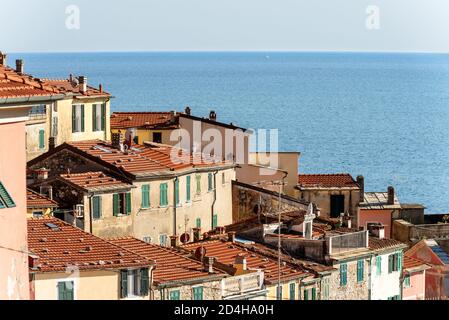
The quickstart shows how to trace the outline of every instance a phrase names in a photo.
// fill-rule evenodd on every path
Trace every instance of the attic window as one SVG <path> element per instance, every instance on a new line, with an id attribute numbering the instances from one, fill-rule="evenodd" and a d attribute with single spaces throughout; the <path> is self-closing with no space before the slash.
<path id="1" fill-rule="evenodd" d="M 52 223 L 46 223 L 45 225 L 51 229 L 53 231 L 60 231 L 60 228 L 56 225 Z"/>

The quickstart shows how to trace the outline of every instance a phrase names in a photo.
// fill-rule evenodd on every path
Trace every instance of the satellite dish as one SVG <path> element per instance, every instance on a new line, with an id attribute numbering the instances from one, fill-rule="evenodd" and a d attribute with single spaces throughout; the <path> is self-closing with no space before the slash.
<path id="1" fill-rule="evenodd" d="M 206 248 L 203 246 L 198 247 L 195 251 L 195 256 L 198 260 L 202 260 L 203 257 L 206 256 Z"/>
<path id="2" fill-rule="evenodd" d="M 180 236 L 180 240 L 183 244 L 187 244 L 185 243 L 189 242 L 190 238 L 190 235 L 187 233 L 185 233 Z"/>

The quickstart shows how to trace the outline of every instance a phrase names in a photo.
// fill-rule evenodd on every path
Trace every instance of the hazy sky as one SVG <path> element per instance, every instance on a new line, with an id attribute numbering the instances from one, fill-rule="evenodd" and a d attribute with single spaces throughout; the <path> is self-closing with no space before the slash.
<path id="1" fill-rule="evenodd" d="M 449 0 L 230 0 L 43 0 L 1 0 L 0 11 L 0 50 L 11 52 L 70 51 L 133 51 L 137 50 L 154 51 L 158 50 L 169 51 L 175 50 L 190 51 L 252 50 L 371 51 L 428 51 L 449 52 Z M 66 20 L 72 21 L 66 11 L 68 5 L 76 5 L 80 11 L 80 29 L 67 29 Z M 371 27 L 378 22 L 379 29 L 367 29 L 367 19 L 374 16 L 366 10 L 371 4 L 378 8 L 378 20 L 369 20 Z"/>

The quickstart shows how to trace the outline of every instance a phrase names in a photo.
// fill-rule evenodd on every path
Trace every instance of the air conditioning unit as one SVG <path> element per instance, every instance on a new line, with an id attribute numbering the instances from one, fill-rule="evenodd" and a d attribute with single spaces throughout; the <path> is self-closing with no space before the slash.
<path id="1" fill-rule="evenodd" d="M 79 204 L 75 206 L 75 211 L 74 209 L 75 215 L 75 217 L 78 218 L 83 218 L 84 216 L 84 205 L 81 205 Z"/>

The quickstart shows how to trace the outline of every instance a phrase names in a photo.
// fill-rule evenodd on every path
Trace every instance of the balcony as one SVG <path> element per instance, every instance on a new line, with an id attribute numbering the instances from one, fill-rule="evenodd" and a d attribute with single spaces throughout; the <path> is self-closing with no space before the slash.
<path id="1" fill-rule="evenodd" d="M 357 250 L 362 249 L 367 249 L 369 245 L 368 240 L 369 242 L 368 231 L 366 230 L 362 231 L 349 233 L 344 234 L 332 235 L 326 238 L 327 246 L 329 255 L 336 255 L 346 253 Z"/>
<path id="2" fill-rule="evenodd" d="M 245 299 L 245 296 L 264 296 L 265 292 L 263 289 L 263 272 L 259 270 L 255 270 L 251 272 L 243 275 L 229 277 L 222 280 L 222 290 L 224 299 Z"/>

